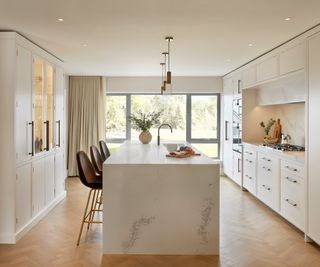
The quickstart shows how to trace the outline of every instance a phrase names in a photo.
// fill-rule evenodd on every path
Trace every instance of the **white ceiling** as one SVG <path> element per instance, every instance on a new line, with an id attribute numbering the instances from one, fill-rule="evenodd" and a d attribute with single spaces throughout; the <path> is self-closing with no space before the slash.
<path id="1" fill-rule="evenodd" d="M 0 0 L 0 29 L 9 29 L 18 31 L 65 61 L 65 69 L 68 74 L 79 75 L 134 76 L 159 76 L 161 72 L 159 64 L 162 60 L 161 52 L 166 49 L 165 36 L 171 35 L 175 38 L 172 47 L 172 70 L 174 75 L 193 76 L 223 75 L 272 48 L 320 22 L 320 0 L 89 0 Z M 292 17 L 292 21 L 284 21 L 285 17 Z M 59 22 L 57 18 L 63 18 L 64 22 Z M 249 47 L 250 42 L 253 46 Z"/>

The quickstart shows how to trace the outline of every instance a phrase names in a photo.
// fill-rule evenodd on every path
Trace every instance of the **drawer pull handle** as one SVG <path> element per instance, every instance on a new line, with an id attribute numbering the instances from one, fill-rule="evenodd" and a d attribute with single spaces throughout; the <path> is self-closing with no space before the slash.
<path id="1" fill-rule="evenodd" d="M 271 189 L 272 188 L 265 186 L 267 185 L 262 185 L 262 188 L 263 186 L 266 190 L 270 191 Z"/>
<path id="2" fill-rule="evenodd" d="M 245 153 L 249 155 L 253 155 L 253 153 L 251 152 L 246 151 Z"/>
<path id="3" fill-rule="evenodd" d="M 297 204 L 289 199 L 285 199 L 286 202 L 295 207 L 297 206 Z"/>
<path id="4" fill-rule="evenodd" d="M 252 161 L 247 159 L 246 160 L 247 162 L 252 163 Z"/>
<path id="5" fill-rule="evenodd" d="M 265 157 L 262 157 L 262 160 L 264 160 L 268 162 L 271 162 L 271 160 Z"/>
<path id="6" fill-rule="evenodd" d="M 287 167 L 287 169 L 295 172 L 299 171 L 297 169 L 289 166 L 285 166 L 286 169 Z"/>
<path id="7" fill-rule="evenodd" d="M 265 170 L 270 172 L 271 170 L 271 169 L 264 166 L 261 168 L 265 169 Z"/>
<path id="8" fill-rule="evenodd" d="M 293 183 L 297 183 L 297 180 L 294 179 L 287 176 L 287 177 L 284 178 Z"/>
<path id="9" fill-rule="evenodd" d="M 254 179 L 248 175 L 246 175 L 244 176 L 251 180 Z"/>

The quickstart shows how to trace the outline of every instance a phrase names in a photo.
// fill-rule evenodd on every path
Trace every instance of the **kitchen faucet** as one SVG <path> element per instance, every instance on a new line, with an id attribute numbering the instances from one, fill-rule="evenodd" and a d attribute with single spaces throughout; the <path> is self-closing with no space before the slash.
<path id="1" fill-rule="evenodd" d="M 165 123 L 163 124 L 161 124 L 158 128 L 157 144 L 159 147 L 160 143 L 160 129 L 164 126 L 168 126 L 171 130 L 171 134 L 173 132 L 172 129 L 172 128 L 169 124 Z"/>

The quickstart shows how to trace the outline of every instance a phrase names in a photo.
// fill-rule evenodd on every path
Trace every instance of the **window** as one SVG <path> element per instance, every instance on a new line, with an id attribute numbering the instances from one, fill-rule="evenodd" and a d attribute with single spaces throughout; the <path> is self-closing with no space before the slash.
<path id="1" fill-rule="evenodd" d="M 176 94 L 168 95 L 146 94 L 107 94 L 106 101 L 106 139 L 113 152 L 125 140 L 137 140 L 140 132 L 132 128 L 128 116 L 142 110 L 143 113 L 157 111 L 162 111 L 160 118 L 160 123 L 167 123 L 171 125 L 173 129 L 173 134 L 169 129 L 163 128 L 161 131 L 161 140 L 167 140 L 186 141 L 190 143 L 200 151 L 211 157 L 215 158 L 219 158 L 220 138 L 220 94 Z M 149 130 L 155 140 L 157 136 L 157 127 L 154 127 Z"/>

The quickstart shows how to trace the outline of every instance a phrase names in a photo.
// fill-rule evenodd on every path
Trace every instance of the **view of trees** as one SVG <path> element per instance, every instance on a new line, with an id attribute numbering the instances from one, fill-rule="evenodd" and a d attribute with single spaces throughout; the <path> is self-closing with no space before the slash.
<path id="1" fill-rule="evenodd" d="M 186 141 L 187 105 L 187 95 L 131 95 L 131 114 L 136 114 L 139 110 L 143 113 L 149 113 L 155 111 L 162 111 L 160 118 L 160 123 L 167 123 L 171 125 L 173 129 L 173 134 L 167 129 L 163 129 L 161 133 L 161 138 L 165 140 L 177 140 Z M 191 95 L 191 137 L 197 139 L 210 139 L 217 138 L 218 121 L 217 112 L 218 97 L 215 95 Z M 126 102 L 126 95 L 108 95 L 106 98 L 106 135 L 107 139 L 126 139 L 126 125 L 127 121 Z M 217 144 L 197 144 L 201 150 L 207 150 L 207 154 L 213 156 L 217 156 L 218 147 Z M 141 132 L 131 129 L 131 139 L 136 140 Z M 157 125 L 149 130 L 154 138 L 157 136 Z"/>

